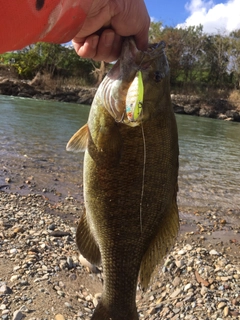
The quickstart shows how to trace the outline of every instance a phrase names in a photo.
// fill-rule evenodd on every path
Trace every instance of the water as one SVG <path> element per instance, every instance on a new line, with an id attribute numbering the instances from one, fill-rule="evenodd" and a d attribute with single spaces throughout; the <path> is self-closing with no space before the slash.
<path id="1" fill-rule="evenodd" d="M 87 120 L 89 107 L 72 104 L 0 96 L 0 155 L 3 169 L 0 167 L 0 186 L 7 175 L 15 173 L 15 181 L 27 179 L 27 175 L 33 175 L 35 180 L 40 187 L 48 186 L 77 197 L 82 189 L 81 183 L 82 179 L 81 175 L 83 154 L 66 153 L 65 147 L 69 139 Z M 240 178 L 240 148 L 239 144 L 240 130 L 240 124 L 204 118 L 177 115 L 180 151 L 179 190 L 179 205 L 185 207 L 218 208 L 240 210 L 239 196 L 240 192 L 239 184 Z M 23 182 L 21 190 L 28 188 Z M 14 164 L 9 162 L 10 157 Z"/>
<path id="2" fill-rule="evenodd" d="M 239 199 L 240 193 L 239 185 L 240 181 L 240 147 L 239 143 L 240 131 L 240 123 L 229 122 L 206 118 L 180 115 L 177 115 L 178 128 L 179 134 L 180 157 L 179 194 L 179 203 L 183 205 L 188 205 L 198 207 L 224 208 L 227 209 L 240 210 L 240 204 Z"/>

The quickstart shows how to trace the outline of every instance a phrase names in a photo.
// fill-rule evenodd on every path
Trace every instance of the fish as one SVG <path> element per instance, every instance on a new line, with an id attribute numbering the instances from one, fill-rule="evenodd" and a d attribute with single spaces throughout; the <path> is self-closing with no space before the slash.
<path id="1" fill-rule="evenodd" d="M 86 1 L 76 0 L 72 1 L 66 0 L 27 0 L 19 2 L 18 0 L 12 0 L 10 1 L 1 1 L 1 17 L 0 40 L 0 53 L 3 53 L 7 51 L 19 50 L 28 45 L 40 41 L 45 42 L 62 43 L 70 41 L 78 32 L 81 28 L 86 18 L 92 3 L 92 1 Z"/>
<path id="2" fill-rule="evenodd" d="M 84 152 L 83 178 L 85 211 L 78 224 L 76 235 L 76 241 L 81 255 L 93 264 L 103 266 L 104 283 L 102 296 L 92 316 L 92 320 L 139 320 L 136 303 L 136 291 L 139 280 L 142 290 L 146 289 L 156 267 L 160 264 L 175 242 L 179 228 L 179 221 L 177 201 L 178 181 L 178 138 L 177 127 L 170 96 L 169 68 L 164 49 L 165 43 L 151 44 L 146 51 L 139 51 L 132 37 L 125 39 L 120 57 L 99 86 L 92 103 L 87 123 L 74 134 L 67 144 L 67 151 Z"/>

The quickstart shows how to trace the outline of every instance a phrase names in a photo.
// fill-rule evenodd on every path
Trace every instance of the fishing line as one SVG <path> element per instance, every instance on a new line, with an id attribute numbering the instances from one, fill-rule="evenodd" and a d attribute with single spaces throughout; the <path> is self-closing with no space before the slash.
<path id="1" fill-rule="evenodd" d="M 145 181 L 146 162 L 146 143 L 144 130 L 143 125 L 143 121 L 141 121 L 141 128 L 143 143 L 143 164 L 142 181 L 141 197 L 140 200 L 140 224 L 141 234 L 143 230 L 142 225 L 142 205 L 144 193 Z M 143 108 L 142 110 L 142 117 L 143 115 Z"/>

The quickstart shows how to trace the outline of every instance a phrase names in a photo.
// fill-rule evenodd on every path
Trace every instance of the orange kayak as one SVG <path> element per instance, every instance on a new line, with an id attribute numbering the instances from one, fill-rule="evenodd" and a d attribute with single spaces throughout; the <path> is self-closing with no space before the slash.
<path id="1" fill-rule="evenodd" d="M 7 51 L 18 50 L 28 45 L 40 41 L 46 42 L 61 43 L 70 41 L 77 33 L 81 28 L 91 4 L 93 0 L 25 0 L 21 1 L 17 0 L 0 0 L 0 54 Z"/>

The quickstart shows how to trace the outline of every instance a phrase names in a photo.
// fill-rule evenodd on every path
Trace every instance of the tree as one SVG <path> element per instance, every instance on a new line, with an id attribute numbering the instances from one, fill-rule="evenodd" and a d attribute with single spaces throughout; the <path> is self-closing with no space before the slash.
<path id="1" fill-rule="evenodd" d="M 240 88 L 240 28 L 239 30 L 233 31 L 230 35 L 230 46 L 229 51 L 230 59 L 229 68 L 230 72 L 232 72 L 234 86 L 238 89 Z"/>
<path id="2" fill-rule="evenodd" d="M 89 81 L 92 79 L 91 73 L 93 69 L 93 66 L 90 60 L 86 59 L 83 59 L 78 56 L 73 48 L 64 46 L 57 44 L 43 43 L 39 42 L 34 45 L 29 46 L 20 51 L 7 53 L 0 56 L 6 65 L 11 59 L 15 62 L 11 64 L 17 71 L 20 77 L 27 79 L 32 79 L 38 72 L 51 74 L 50 75 L 51 78 L 58 76 L 64 77 L 68 77 L 73 76 L 83 78 Z"/>
<path id="3" fill-rule="evenodd" d="M 152 43 L 156 43 L 160 41 L 161 41 L 163 27 L 161 22 L 153 22 L 153 20 L 150 24 L 149 33 L 149 42 Z"/>
<path id="4" fill-rule="evenodd" d="M 229 79 L 228 71 L 229 57 L 228 53 L 229 45 L 229 41 L 228 37 L 220 34 L 214 35 L 208 35 L 205 39 L 204 49 L 205 55 L 205 67 L 208 68 L 208 82 L 213 85 L 219 87 L 223 87 Z"/>
<path id="5" fill-rule="evenodd" d="M 202 73 L 201 71 L 202 69 L 201 60 L 203 54 L 202 47 L 203 49 L 204 37 L 202 24 L 198 26 L 190 26 L 183 31 L 184 38 L 184 42 L 183 51 L 181 58 L 181 62 L 180 62 L 184 76 L 184 82 L 187 83 L 187 82 L 192 83 L 200 81 Z"/>

